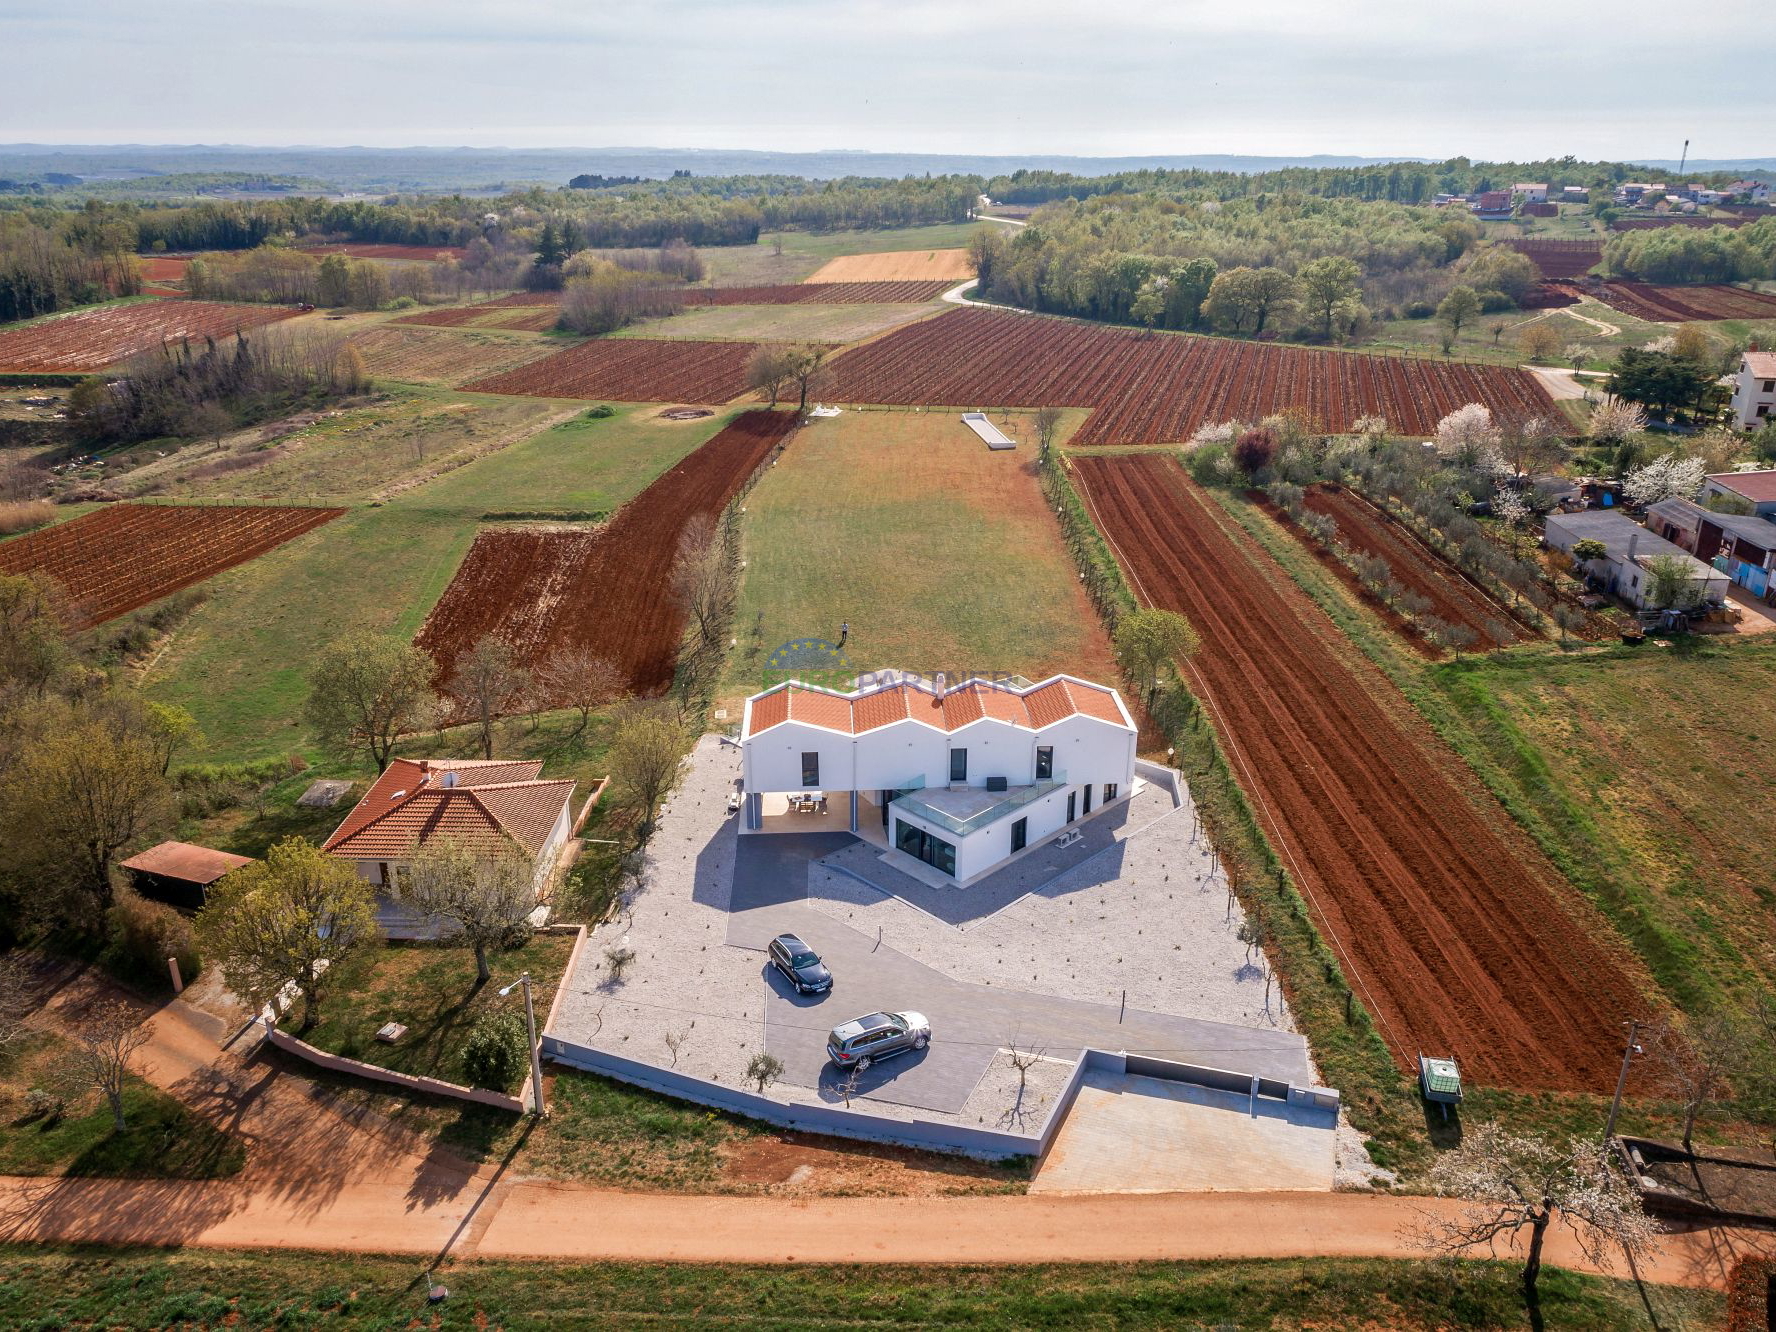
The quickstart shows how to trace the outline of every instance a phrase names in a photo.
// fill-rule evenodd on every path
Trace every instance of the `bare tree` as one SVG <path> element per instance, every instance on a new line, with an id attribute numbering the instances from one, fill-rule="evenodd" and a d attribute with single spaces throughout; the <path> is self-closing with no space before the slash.
<path id="1" fill-rule="evenodd" d="M 616 663 L 582 648 L 568 648 L 557 652 L 542 664 L 536 674 L 549 702 L 575 708 L 580 715 L 574 736 L 584 733 L 593 710 L 613 702 L 623 694 L 628 678 Z"/>
<path id="2" fill-rule="evenodd" d="M 477 963 L 477 986 L 491 979 L 488 951 L 521 930 L 537 905 L 534 864 L 518 845 L 503 837 L 498 846 L 470 847 L 446 836 L 429 839 L 420 846 L 410 863 L 397 873 L 396 894 L 400 901 L 421 916 L 440 921 L 451 927 L 450 934 L 473 949 Z"/>
<path id="3" fill-rule="evenodd" d="M 1693 1018 L 1680 1030 L 1667 1024 L 1656 1034 L 1653 1049 L 1672 1095 L 1684 1105 L 1684 1118 L 1682 1140 L 1686 1152 L 1693 1152 L 1692 1138 L 1697 1119 L 1710 1105 L 1732 1095 L 1731 1074 L 1744 1066 L 1749 1052 L 1742 1028 L 1725 1013 L 1710 1011 Z"/>
<path id="4" fill-rule="evenodd" d="M 604 956 L 613 983 L 620 983 L 626 970 L 636 959 L 636 952 L 625 944 L 606 948 Z"/>
<path id="5" fill-rule="evenodd" d="M 676 603 L 685 613 L 696 634 L 699 653 L 716 647 L 732 606 L 734 585 L 727 546 L 716 523 L 706 515 L 698 514 L 690 519 L 681 533 L 671 575 L 672 594 Z"/>
<path id="6" fill-rule="evenodd" d="M 817 390 L 824 381 L 827 355 L 829 350 L 825 345 L 813 343 L 798 343 L 790 348 L 790 380 L 796 384 L 800 397 L 799 409 L 806 412 L 810 393 Z"/>
<path id="7" fill-rule="evenodd" d="M 73 1071 L 82 1083 L 100 1091 L 111 1108 L 115 1132 L 125 1131 L 124 1095 L 135 1054 L 151 1037 L 147 1025 L 128 1005 L 118 1001 L 106 1001 L 98 1004 L 82 1015 L 74 1032 Z"/>
<path id="8" fill-rule="evenodd" d="M 1054 445 L 1063 419 L 1063 412 L 1059 407 L 1046 406 L 1038 409 L 1035 415 L 1034 422 L 1041 457 L 1046 458 Z"/>
<path id="9" fill-rule="evenodd" d="M 607 758 L 616 800 L 642 814 L 638 835 L 642 841 L 649 835 L 662 800 L 677 779 L 687 743 L 683 729 L 658 705 L 634 704 L 621 709 L 616 719 Z"/>
<path id="10" fill-rule="evenodd" d="M 517 664 L 511 647 L 490 634 L 483 637 L 458 659 L 447 689 L 472 716 L 479 729 L 484 759 L 492 759 L 494 755 L 494 724 L 502 709 L 522 691 L 528 676 Z"/>
<path id="11" fill-rule="evenodd" d="M 776 405 L 786 387 L 794 378 L 794 355 L 792 347 L 780 344 L 760 344 L 751 355 L 746 370 L 746 384 L 750 388 L 767 394 L 771 405 Z"/>
<path id="12" fill-rule="evenodd" d="M 671 1060 L 671 1067 L 675 1068 L 680 1050 L 690 1034 L 688 1028 L 674 1030 L 668 1030 L 663 1036 L 663 1042 L 670 1054 Z"/>
<path id="13" fill-rule="evenodd" d="M 27 1020 L 34 1010 L 32 969 L 26 956 L 18 951 L 0 954 L 0 1051 L 25 1034 Z"/>
<path id="14" fill-rule="evenodd" d="M 1495 1123 L 1470 1128 L 1457 1148 L 1444 1154 L 1431 1169 L 1430 1180 L 1439 1195 L 1465 1199 L 1472 1205 L 1455 1217 L 1423 1212 L 1418 1244 L 1427 1251 L 1457 1257 L 1483 1245 L 1490 1250 L 1501 1237 L 1512 1241 L 1521 1229 L 1530 1232 L 1522 1277 L 1525 1299 L 1533 1314 L 1538 1308 L 1537 1287 L 1546 1232 L 1557 1218 L 1573 1234 L 1586 1258 L 1607 1271 L 1617 1248 L 1623 1249 L 1631 1261 L 1654 1250 L 1656 1229 L 1642 1209 L 1637 1191 L 1613 1171 L 1597 1142 L 1575 1139 L 1563 1145 L 1536 1136 L 1515 1134 Z"/>
<path id="15" fill-rule="evenodd" d="M 1008 1044 L 1006 1052 L 1007 1060 L 1017 1072 L 1019 1081 L 1014 1103 L 1007 1114 L 1007 1121 L 1013 1123 L 1018 1122 L 1024 1116 L 1023 1103 L 1027 1088 L 1028 1071 L 1046 1058 L 1045 1048 L 1021 1048 L 1018 1037 L 1014 1036 Z"/>
<path id="16" fill-rule="evenodd" d="M 854 1064 L 835 1084 L 835 1089 L 843 1100 L 846 1108 L 850 1108 L 852 1100 L 859 1092 L 863 1070 Z"/>

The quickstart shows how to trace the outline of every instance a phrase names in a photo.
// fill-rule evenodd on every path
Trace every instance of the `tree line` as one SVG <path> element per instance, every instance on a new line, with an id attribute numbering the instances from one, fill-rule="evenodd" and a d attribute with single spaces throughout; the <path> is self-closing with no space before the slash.
<path id="1" fill-rule="evenodd" d="M 1739 229 L 1724 227 L 1694 228 L 1680 226 L 1615 233 L 1604 245 L 1603 259 L 1608 272 L 1650 282 L 1671 283 L 1724 283 L 1776 277 L 1776 218 L 1764 218 Z"/>
<path id="2" fill-rule="evenodd" d="M 0 322 L 30 318 L 105 299 L 138 294 L 142 286 L 133 254 L 136 232 L 105 205 L 93 204 L 74 213 L 43 210 L 0 212 Z"/>

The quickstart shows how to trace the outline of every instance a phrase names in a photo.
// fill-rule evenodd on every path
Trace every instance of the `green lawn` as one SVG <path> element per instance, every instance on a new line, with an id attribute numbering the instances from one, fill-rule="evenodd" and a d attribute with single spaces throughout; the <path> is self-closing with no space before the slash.
<path id="1" fill-rule="evenodd" d="M 1592 354 L 1584 369 L 1603 370 L 1622 348 L 1638 347 L 1672 332 L 1668 326 L 1641 320 L 1591 299 L 1566 308 L 1620 330 L 1610 336 L 1558 309 L 1551 312 L 1511 310 L 1484 315 L 1463 328 L 1452 349 L 1452 359 L 1518 365 L 1524 362 L 1517 340 L 1523 324 L 1542 315 L 1559 333 L 1562 346 L 1582 342 Z M 1381 321 L 1370 338 L 1352 345 L 1353 350 L 1381 353 L 1404 352 L 1433 359 L 1443 359 L 1441 344 L 1443 326 L 1435 317 Z M 1537 363 L 1570 369 L 1571 363 L 1562 353 Z M 1501 323 L 1507 326 L 1495 342 L 1492 328 Z"/>
<path id="2" fill-rule="evenodd" d="M 745 571 L 729 678 L 733 687 L 755 688 L 773 648 L 805 635 L 836 639 L 841 621 L 852 626 L 847 658 L 859 670 L 898 667 L 925 671 L 961 668 L 1018 673 L 1034 678 L 1064 670 L 1095 679 L 1114 679 L 1106 637 L 1079 584 L 1036 477 L 1030 413 L 1019 414 L 1024 445 L 1014 451 L 993 453 L 950 412 L 851 411 L 807 426 L 746 500 Z"/>
<path id="3" fill-rule="evenodd" d="M 71 1055 L 65 1040 L 39 1032 L 0 1053 L 0 1174 L 187 1179 L 218 1178 L 237 1174 L 246 1159 L 242 1143 L 190 1112 L 177 1100 L 140 1079 L 131 1078 L 124 1092 L 125 1131 L 116 1133 L 108 1102 L 94 1089 L 70 1095 L 63 1113 L 53 1116 L 33 1115 L 26 1104 L 26 1093 L 33 1087 L 54 1085 L 58 1071 L 67 1067 Z"/>
<path id="4" fill-rule="evenodd" d="M 180 761 L 232 762 L 300 752 L 319 758 L 300 715 L 310 663 L 327 643 L 352 630 L 367 629 L 411 638 L 448 583 L 474 536 L 482 512 L 518 510 L 613 510 L 714 434 L 725 415 L 681 424 L 654 420 L 655 408 L 631 407 L 600 421 L 580 417 L 462 466 L 376 507 L 363 507 L 206 583 L 208 597 L 144 674 L 144 688 L 154 698 L 183 705 L 196 716 L 207 742 Z"/>
<path id="5" fill-rule="evenodd" d="M 539 1025 L 544 1021 L 574 944 L 571 933 L 536 934 L 518 948 L 494 951 L 489 957 L 493 979 L 478 985 L 473 951 L 465 947 L 424 944 L 392 944 L 361 949 L 337 965 L 320 1023 L 301 1037 L 322 1050 L 405 1073 L 463 1083 L 460 1063 L 463 1046 L 477 1020 L 496 1013 L 523 1015 L 525 1002 L 521 989 L 502 998 L 497 991 L 527 970 L 536 983 L 534 993 Z M 409 1032 L 393 1045 L 376 1040 L 375 1031 L 389 1021 L 405 1025 Z M 282 1025 L 295 1033 L 301 1010 L 299 1004 Z M 517 1084 L 502 1090 L 516 1092 Z"/>
<path id="6" fill-rule="evenodd" d="M 19 1327 L 223 1327 L 525 1329 L 742 1326 L 758 1329 L 949 1327 L 986 1330 L 1039 1328 L 1290 1329 L 1304 1328 L 1497 1329 L 1527 1326 L 1512 1266 L 1501 1263 L 1440 1264 L 1375 1260 L 1315 1260 L 1015 1266 L 774 1266 L 453 1262 L 435 1275 L 451 1292 L 443 1306 L 427 1307 L 428 1279 L 414 1258 L 274 1252 L 125 1250 L 17 1245 L 0 1248 L 0 1322 Z M 1546 1270 L 1540 1283 L 1546 1328 L 1610 1332 L 1646 1327 L 1647 1309 L 1633 1283 Z M 1726 1302 L 1717 1292 L 1647 1287 L 1659 1327 L 1678 1332 L 1720 1327 Z"/>

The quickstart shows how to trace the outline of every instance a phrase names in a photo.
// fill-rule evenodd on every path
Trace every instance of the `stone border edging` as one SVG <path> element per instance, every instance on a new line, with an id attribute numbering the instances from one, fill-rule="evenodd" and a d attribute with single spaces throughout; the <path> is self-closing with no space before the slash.
<path id="1" fill-rule="evenodd" d="M 522 1114 L 526 1105 L 519 1098 L 488 1090 L 468 1087 L 434 1078 L 402 1073 L 323 1051 L 274 1027 L 268 1027 L 264 1038 L 275 1047 L 328 1070 L 393 1085 L 407 1090 L 473 1102 Z"/>
<path id="2" fill-rule="evenodd" d="M 542 1055 L 555 1062 L 663 1094 L 783 1127 L 843 1137 L 988 1158 L 1029 1156 L 1039 1161 L 1046 1154 L 1073 1104 L 1087 1073 L 1100 1071 L 1166 1079 L 1338 1113 L 1341 1097 L 1336 1089 L 1297 1086 L 1280 1080 L 1089 1047 L 1081 1050 L 1073 1070 L 1040 1126 L 1032 1132 L 1020 1133 L 917 1119 L 900 1119 L 852 1108 L 785 1101 L 565 1040 L 546 1031 L 541 1038 Z"/>

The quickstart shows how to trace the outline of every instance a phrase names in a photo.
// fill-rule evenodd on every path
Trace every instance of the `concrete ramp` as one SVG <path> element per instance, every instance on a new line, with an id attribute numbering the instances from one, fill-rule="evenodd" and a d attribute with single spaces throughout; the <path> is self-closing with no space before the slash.
<path id="1" fill-rule="evenodd" d="M 1030 1192 L 1156 1192 L 1330 1190 L 1334 1183 L 1336 1110 L 1232 1093 L 1187 1082 L 1094 1070 L 1085 1075 L 1072 1108 L 1030 1188 Z"/>
<path id="2" fill-rule="evenodd" d="M 987 444 L 990 450 L 999 451 L 1014 449 L 1016 445 L 1014 441 L 994 426 L 983 412 L 976 411 L 963 414 L 962 421 Z"/>

